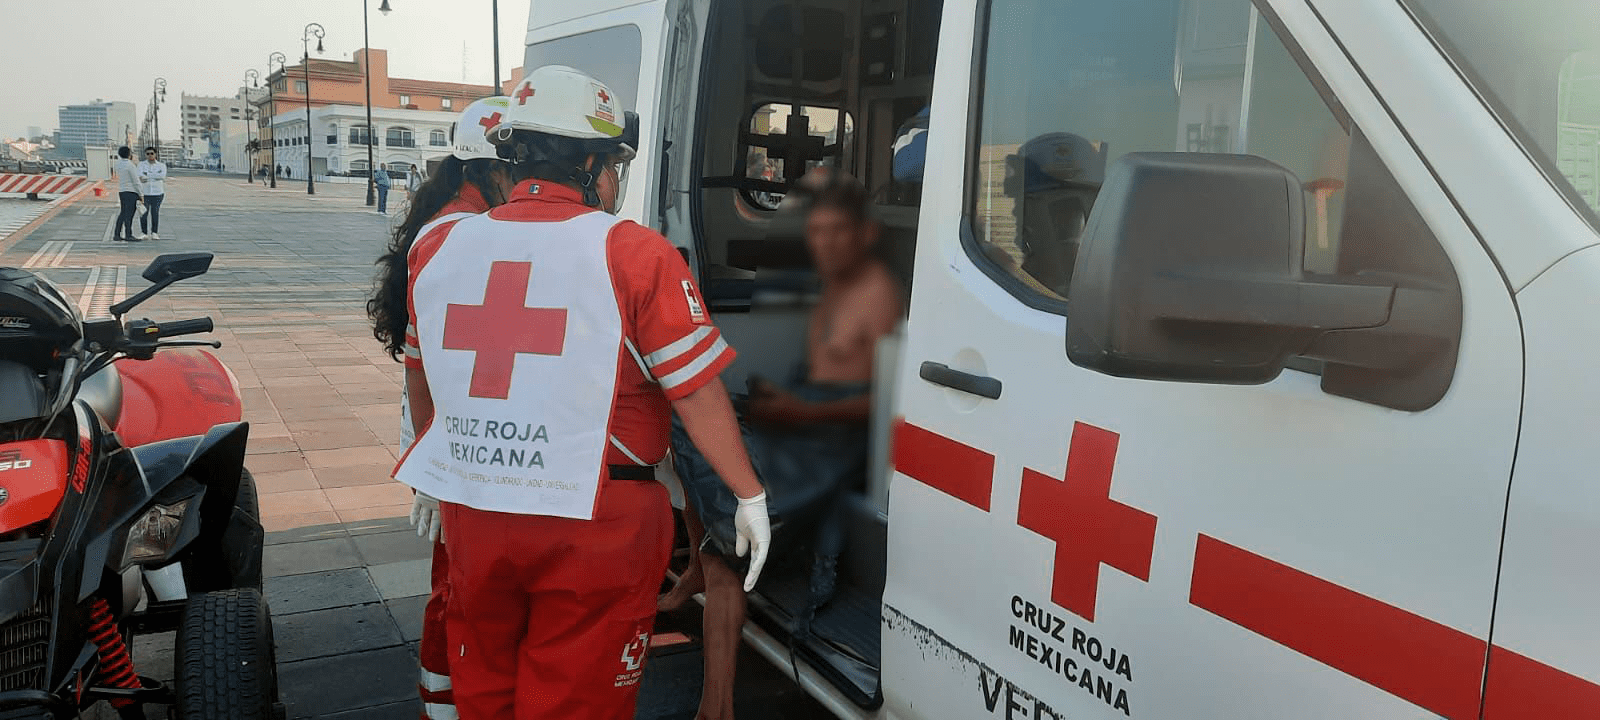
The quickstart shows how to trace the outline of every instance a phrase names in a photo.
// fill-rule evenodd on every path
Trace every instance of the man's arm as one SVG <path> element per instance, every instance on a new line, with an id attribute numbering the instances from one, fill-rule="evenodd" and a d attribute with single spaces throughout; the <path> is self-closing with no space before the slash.
<path id="1" fill-rule="evenodd" d="M 772 388 L 752 390 L 749 403 L 749 414 L 752 419 L 761 421 L 803 425 L 831 422 L 863 422 L 869 419 L 871 408 L 871 391 L 836 400 L 823 402 L 806 401 L 784 390 Z"/>

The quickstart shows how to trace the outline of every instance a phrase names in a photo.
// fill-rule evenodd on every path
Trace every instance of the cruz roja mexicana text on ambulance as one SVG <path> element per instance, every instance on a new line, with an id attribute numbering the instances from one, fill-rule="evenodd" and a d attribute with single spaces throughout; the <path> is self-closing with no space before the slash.
<path id="1" fill-rule="evenodd" d="M 1013 596 L 1010 605 L 1012 616 L 1022 623 L 1009 625 L 1008 642 L 1014 649 L 1039 663 L 1072 684 L 1102 700 L 1109 706 L 1130 716 L 1127 688 L 1118 686 L 1132 683 L 1131 659 L 1128 655 L 1104 644 L 1100 640 L 1069 624 L 1059 612 Z"/>
<path id="2" fill-rule="evenodd" d="M 549 435 L 546 426 L 541 424 L 509 422 L 477 418 L 445 416 L 443 428 L 448 435 L 509 443 L 549 443 Z M 493 445 L 453 441 L 449 442 L 452 458 L 459 462 L 470 462 L 478 465 L 523 468 L 545 468 L 541 451 L 523 446 Z"/>

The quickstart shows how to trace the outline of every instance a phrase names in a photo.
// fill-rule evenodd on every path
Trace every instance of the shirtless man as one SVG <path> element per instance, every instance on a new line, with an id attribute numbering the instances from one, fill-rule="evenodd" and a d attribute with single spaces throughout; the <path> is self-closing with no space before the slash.
<path id="1" fill-rule="evenodd" d="M 840 488 L 864 471 L 874 355 L 878 339 L 895 328 L 905 313 L 900 283 L 872 253 L 880 228 L 869 216 L 866 190 L 847 175 L 819 168 L 800 180 L 793 196 L 808 202 L 804 236 L 822 283 L 822 296 L 809 321 L 806 343 L 808 361 L 803 381 L 786 388 L 764 379 L 752 379 L 744 415 L 746 444 L 768 494 L 774 520 L 787 520 L 794 533 L 827 534 L 818 527 Z M 689 567 L 677 586 L 657 603 L 661 611 L 673 611 L 702 589 L 707 592 L 704 620 L 705 674 L 699 720 L 733 718 L 734 679 L 740 634 L 746 615 L 746 598 L 728 539 L 733 531 L 728 519 L 735 507 L 675 429 L 674 444 L 688 503 L 685 514 L 692 548 L 698 549 L 709 528 L 711 538 L 704 552 L 692 552 Z M 819 547 L 816 563 L 830 563 L 825 582 L 831 588 L 831 553 L 837 554 L 837 538 L 782 537 L 781 528 L 774 549 L 782 553 L 780 543 L 808 542 Z"/>

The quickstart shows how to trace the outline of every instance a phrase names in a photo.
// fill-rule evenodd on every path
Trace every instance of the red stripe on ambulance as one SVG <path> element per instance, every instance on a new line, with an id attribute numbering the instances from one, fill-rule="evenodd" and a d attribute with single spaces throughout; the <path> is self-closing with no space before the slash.
<path id="1" fill-rule="evenodd" d="M 995 456 L 899 419 L 896 423 L 893 441 L 893 458 L 895 470 L 962 501 L 987 512 L 991 504 Z"/>
<path id="2" fill-rule="evenodd" d="M 1491 648 L 1483 718 L 1487 720 L 1547 720 L 1551 718 L 1569 718 L 1592 717 L 1600 706 L 1600 685 L 1541 663 L 1506 649 L 1496 646 Z"/>
<path id="3" fill-rule="evenodd" d="M 1477 718 L 1487 642 L 1477 638 L 1202 534 L 1196 547 L 1190 603 L 1419 706 L 1454 720 Z"/>

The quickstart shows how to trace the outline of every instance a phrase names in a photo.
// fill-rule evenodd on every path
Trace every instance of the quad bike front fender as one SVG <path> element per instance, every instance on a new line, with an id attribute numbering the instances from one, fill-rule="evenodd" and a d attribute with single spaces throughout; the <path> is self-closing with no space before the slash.
<path id="1" fill-rule="evenodd" d="M 104 574 L 120 575 L 129 534 L 136 522 L 158 504 L 169 506 L 188 497 L 189 501 L 170 553 L 152 565 L 161 565 L 187 555 L 204 555 L 207 562 L 218 561 L 225 567 L 201 569 L 197 590 L 212 584 L 208 575 L 212 572 L 226 573 L 227 560 L 223 557 L 224 538 L 238 521 L 234 511 L 243 470 L 248 436 L 248 423 L 238 422 L 215 425 L 206 434 L 161 441 L 129 449 L 137 476 L 120 482 L 121 491 L 102 494 L 100 511 L 108 514 L 106 521 L 91 526 L 107 529 L 87 543 L 82 590 L 84 599 L 100 586 Z M 256 533 L 260 532 L 259 523 L 251 518 Z"/>

